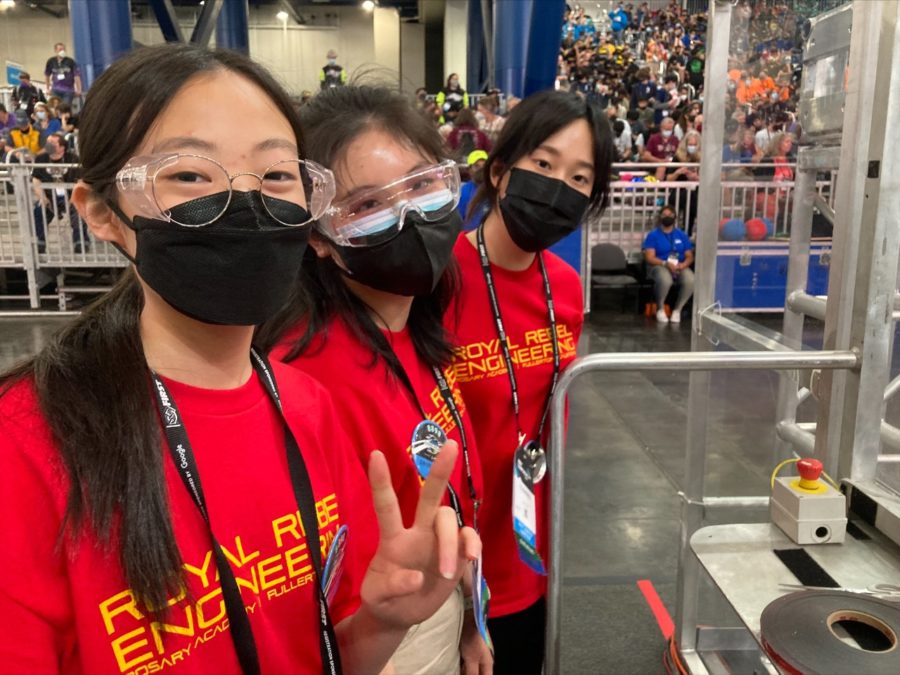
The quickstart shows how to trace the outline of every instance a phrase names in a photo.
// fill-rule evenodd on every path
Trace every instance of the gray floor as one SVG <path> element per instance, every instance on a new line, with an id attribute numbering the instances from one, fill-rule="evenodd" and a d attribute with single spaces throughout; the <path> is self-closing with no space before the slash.
<path id="1" fill-rule="evenodd" d="M 660 372 L 643 374 L 625 373 L 586 376 L 576 383 L 572 392 L 567 459 L 564 613 L 562 641 L 565 673 L 665 674 L 662 659 L 664 641 L 653 615 L 637 586 L 638 580 L 649 579 L 674 616 L 679 518 L 678 488 L 683 477 L 688 374 Z M 708 495 L 766 494 L 773 446 L 777 379 L 774 373 L 714 373 L 709 418 Z M 615 305 L 591 313 L 586 325 L 581 353 L 613 351 L 684 351 L 690 349 L 690 324 L 659 326 L 655 321 L 629 313 L 620 313 Z M 1 320 L 0 325 L 0 368 L 39 349 L 64 320 Z M 702 620 L 718 626 L 739 625 L 714 591 L 707 589 L 702 595 Z M 763 521 L 766 513 L 723 513 L 722 522 Z M 756 317 L 771 329 L 780 326 L 780 316 Z M 813 326 L 806 341 L 813 345 L 821 339 Z"/>

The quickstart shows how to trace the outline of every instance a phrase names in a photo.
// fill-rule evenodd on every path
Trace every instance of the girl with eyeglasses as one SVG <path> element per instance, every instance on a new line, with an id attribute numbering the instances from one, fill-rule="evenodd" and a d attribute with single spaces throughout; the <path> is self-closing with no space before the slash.
<path id="1" fill-rule="evenodd" d="M 310 222 L 324 213 L 334 193 L 332 173 L 304 159 L 303 135 L 287 95 L 263 68 L 233 52 L 167 45 L 137 50 L 112 65 L 91 88 L 81 121 L 83 172 L 72 199 L 94 238 L 117 247 L 133 264 L 116 288 L 64 328 L 41 353 L 0 377 L 0 534 L 5 546 L 0 561 L 0 671 L 88 673 L 378 673 L 410 628 L 442 606 L 481 547 L 473 531 L 457 527 L 452 510 L 439 506 L 457 449 L 443 449 L 421 491 L 414 522 L 403 523 L 384 457 L 374 452 L 368 465 L 369 487 L 328 393 L 311 379 L 250 349 L 255 325 L 269 318 L 284 303 L 308 242 Z M 206 113 L 211 104 L 224 112 L 211 120 Z"/>
<path id="2" fill-rule="evenodd" d="M 307 156 L 336 172 L 336 195 L 332 207 L 317 221 L 291 304 L 259 335 L 258 345 L 274 348 L 272 356 L 321 381 L 334 397 L 338 415 L 364 465 L 376 449 L 385 453 L 405 524 L 413 522 L 431 450 L 425 432 L 449 437 L 460 449 L 447 496 L 460 526 L 474 526 L 482 497 L 481 472 L 468 410 L 447 367 L 453 354 L 441 321 L 455 291 L 457 272 L 451 254 L 462 223 L 456 208 L 461 184 L 456 164 L 448 160 L 439 135 L 401 94 L 382 88 L 359 85 L 321 93 L 302 110 L 301 121 L 308 140 Z M 461 656 L 467 673 L 490 672 L 490 651 L 477 629 L 473 607 L 482 596 L 473 590 L 473 575 L 466 576 L 462 587 L 436 615 L 411 630 L 391 662 L 399 675 L 459 673 Z"/>
<path id="3" fill-rule="evenodd" d="M 613 147 L 610 125 L 602 112 L 575 95 L 550 90 L 525 99 L 512 111 L 485 165 L 483 184 L 469 212 L 486 203 L 489 211 L 478 228 L 459 237 L 454 251 L 461 273 L 461 300 L 447 313 L 447 327 L 456 346 L 453 369 L 470 412 L 483 468 L 486 500 L 479 519 L 485 547 L 485 576 L 491 584 L 491 616 L 488 623 L 495 647 L 495 673 L 540 674 L 543 661 L 547 544 L 547 511 L 546 448 L 550 399 L 560 373 L 575 357 L 583 321 L 582 287 L 578 272 L 547 249 L 574 231 L 585 218 L 598 215 L 607 204 Z"/>

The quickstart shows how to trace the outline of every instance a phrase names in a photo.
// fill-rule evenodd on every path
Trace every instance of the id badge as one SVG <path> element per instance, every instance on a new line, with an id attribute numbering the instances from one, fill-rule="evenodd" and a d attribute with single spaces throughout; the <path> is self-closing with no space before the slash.
<path id="1" fill-rule="evenodd" d="M 528 566 L 538 574 L 546 575 L 546 570 L 536 546 L 536 508 L 534 492 L 534 466 L 532 456 L 526 448 L 527 444 L 518 446 L 515 453 L 513 464 L 513 486 L 512 509 L 513 528 L 520 558 Z"/>
<path id="2" fill-rule="evenodd" d="M 328 606 L 330 607 L 341 579 L 343 571 L 343 565 L 346 549 L 348 533 L 348 525 L 342 525 L 338 530 L 329 551 L 324 568 L 323 577 L 321 581 L 322 587 Z"/>
<path id="3" fill-rule="evenodd" d="M 487 619 L 489 610 L 490 592 L 483 575 L 482 562 L 482 557 L 480 554 L 473 564 L 473 611 L 474 617 L 478 631 L 485 643 L 493 654 L 494 648 L 487 627 Z"/>
<path id="4" fill-rule="evenodd" d="M 66 73 L 62 72 L 61 72 L 57 74 L 57 79 L 61 81 L 66 79 Z"/>
<path id="5" fill-rule="evenodd" d="M 413 433 L 411 448 L 416 469 L 423 480 L 427 478 L 431 468 L 439 453 L 442 446 L 447 443 L 447 436 L 440 425 L 430 420 L 424 420 L 417 425 Z"/>
<path id="6" fill-rule="evenodd" d="M 673 253 L 670 253 L 667 260 L 667 264 L 671 264 L 678 265 L 680 262 L 678 254 L 675 252 L 671 252 Z"/>

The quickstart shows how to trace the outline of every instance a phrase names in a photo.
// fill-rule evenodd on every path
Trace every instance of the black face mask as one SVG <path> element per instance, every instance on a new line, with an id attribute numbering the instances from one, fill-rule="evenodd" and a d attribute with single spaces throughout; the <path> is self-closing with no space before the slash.
<path id="1" fill-rule="evenodd" d="M 531 171 L 514 168 L 511 173 L 505 196 L 499 203 L 505 225 L 513 242 L 524 251 L 537 252 L 548 248 L 575 230 L 579 225 L 590 202 L 588 197 L 559 180 L 547 177 Z"/>
<path id="2" fill-rule="evenodd" d="M 449 262 L 462 224 L 461 216 L 455 210 L 439 221 L 427 222 L 414 212 L 408 213 L 403 228 L 397 236 L 386 242 L 371 247 L 334 246 L 347 270 L 343 272 L 347 277 L 376 290 L 403 296 L 427 296 L 435 289 Z"/>
<path id="3" fill-rule="evenodd" d="M 660 224 L 664 227 L 672 227 L 675 223 L 675 218 L 670 216 L 660 217 Z"/>
<path id="4" fill-rule="evenodd" d="M 308 243 L 309 226 L 290 227 L 279 224 L 265 209 L 259 192 L 233 192 L 231 202 L 224 214 L 210 225 L 192 228 L 161 220 L 137 216 L 131 221 L 113 204 L 116 214 L 136 232 L 136 258 L 127 257 L 134 263 L 141 278 L 170 305 L 185 315 L 206 323 L 229 325 L 257 325 L 271 318 L 287 301 Z M 171 216 L 177 220 L 202 220 L 220 211 L 229 193 L 223 192 L 187 202 L 171 209 Z M 310 217 L 301 206 L 280 200 L 272 207 L 285 222 L 302 222 Z"/>

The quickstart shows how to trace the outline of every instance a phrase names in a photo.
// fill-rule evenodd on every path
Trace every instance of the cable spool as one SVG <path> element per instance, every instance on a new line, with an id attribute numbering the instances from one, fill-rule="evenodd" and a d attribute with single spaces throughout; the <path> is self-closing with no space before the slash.
<path id="1" fill-rule="evenodd" d="M 864 673 L 868 675 L 896 675 L 900 670 L 900 604 L 859 594 L 837 591 L 802 591 L 778 598 L 767 606 L 761 615 L 761 637 L 765 650 L 779 668 L 792 675 L 845 675 L 849 673 Z"/>

